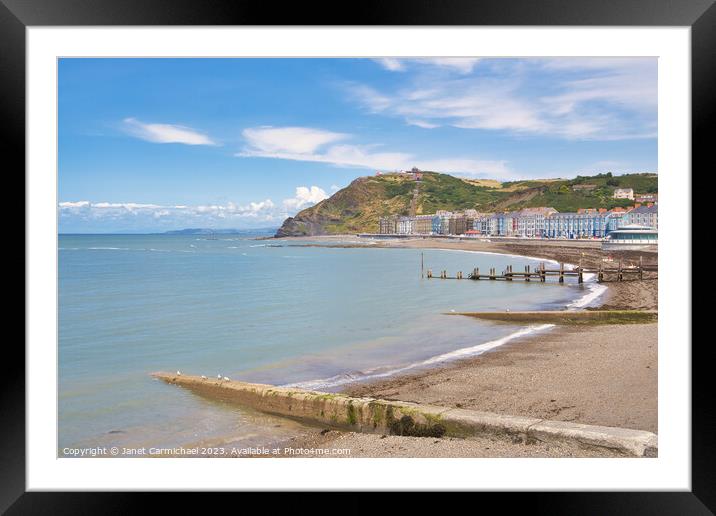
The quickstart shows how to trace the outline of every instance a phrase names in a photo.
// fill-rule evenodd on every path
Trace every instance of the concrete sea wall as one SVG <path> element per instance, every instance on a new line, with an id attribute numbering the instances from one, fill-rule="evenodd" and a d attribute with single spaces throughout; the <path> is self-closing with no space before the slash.
<path id="1" fill-rule="evenodd" d="M 212 378 L 154 372 L 153 376 L 168 383 L 190 389 L 198 394 L 247 406 L 266 413 L 293 418 L 309 423 L 358 432 L 431 437 L 468 437 L 483 435 L 492 435 L 522 442 L 575 442 L 582 446 L 608 448 L 628 456 L 655 457 L 658 449 L 656 434 L 645 431 L 589 425 L 444 407 L 370 398 L 357 398 L 344 395 L 310 391 Z"/>

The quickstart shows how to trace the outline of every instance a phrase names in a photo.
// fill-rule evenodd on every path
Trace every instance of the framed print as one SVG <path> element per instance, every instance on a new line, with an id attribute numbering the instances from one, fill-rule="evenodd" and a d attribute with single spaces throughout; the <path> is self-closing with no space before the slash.
<path id="1" fill-rule="evenodd" d="M 713 103 L 715 9 L 710 2 L 627 2 L 617 6 L 522 2 L 480 3 L 363 5 L 347 20 L 311 5 L 272 11 L 241 2 L 199 7 L 185 2 L 142 4 L 2 1 L 3 118 L 9 127 L 8 154 L 15 153 L 26 177 L 26 342 L 4 366 L 5 379 L 2 508 L 12 513 L 93 510 L 109 495 L 51 494 L 46 491 L 303 491 L 352 490 L 526 491 L 551 513 L 614 511 L 708 513 L 713 507 L 713 411 L 706 394 L 708 351 L 691 346 L 691 169 L 704 159 Z M 118 513 L 135 507 L 138 499 L 114 493 Z"/>

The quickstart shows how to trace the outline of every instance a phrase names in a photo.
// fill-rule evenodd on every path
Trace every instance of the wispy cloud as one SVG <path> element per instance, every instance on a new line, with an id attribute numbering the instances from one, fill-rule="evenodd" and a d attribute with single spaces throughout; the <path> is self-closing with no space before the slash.
<path id="1" fill-rule="evenodd" d="M 145 123 L 131 117 L 123 119 L 123 127 L 127 133 L 137 138 L 154 143 L 178 143 L 188 145 L 209 145 L 213 146 L 219 144 L 206 135 L 189 127 L 173 124 Z"/>
<path id="2" fill-rule="evenodd" d="M 440 126 L 438 125 L 440 124 L 436 124 L 428 122 L 424 120 L 414 119 L 409 119 L 409 118 L 405 120 L 408 125 L 411 125 L 427 129 L 432 129 Z"/>
<path id="3" fill-rule="evenodd" d="M 351 136 L 318 129 L 297 127 L 279 128 L 247 128 L 243 133 L 249 145 L 236 155 L 240 157 L 255 157 L 325 163 L 343 167 L 353 167 L 377 170 L 402 170 L 418 166 L 422 169 L 476 176 L 505 177 L 511 173 L 505 161 L 464 158 L 445 159 L 421 158 L 410 153 L 400 152 L 387 152 L 380 150 L 380 145 L 363 145 L 339 143 L 332 143 Z"/>
<path id="4" fill-rule="evenodd" d="M 386 70 L 397 72 L 404 72 L 412 65 L 427 65 L 445 69 L 462 74 L 470 73 L 481 59 L 472 57 L 444 57 L 422 58 L 405 58 L 386 57 L 375 59 L 375 61 Z"/>
<path id="5" fill-rule="evenodd" d="M 363 84 L 349 84 L 348 90 L 351 97 L 371 113 L 403 118 L 408 124 L 426 128 L 448 125 L 461 128 L 508 131 L 519 134 L 545 135 L 569 139 L 612 140 L 655 137 L 657 118 L 657 61 L 652 58 L 561 58 L 556 59 L 504 60 L 487 60 L 487 66 L 495 67 L 489 75 L 470 76 L 416 75 L 410 80 L 402 80 L 395 89 L 382 91 Z M 455 65 L 450 58 L 442 60 L 444 66 Z M 464 64 L 463 73 L 469 73 L 470 67 Z"/>
<path id="6" fill-rule="evenodd" d="M 277 152 L 284 152 L 292 154 L 310 154 L 323 145 L 345 139 L 349 135 L 305 127 L 279 127 L 265 126 L 263 127 L 245 129 L 242 134 L 249 145 L 252 152 L 269 154 Z"/>
<path id="7" fill-rule="evenodd" d="M 374 60 L 379 64 L 385 69 L 391 71 L 404 71 L 406 68 L 403 60 L 396 58 L 378 58 Z"/>

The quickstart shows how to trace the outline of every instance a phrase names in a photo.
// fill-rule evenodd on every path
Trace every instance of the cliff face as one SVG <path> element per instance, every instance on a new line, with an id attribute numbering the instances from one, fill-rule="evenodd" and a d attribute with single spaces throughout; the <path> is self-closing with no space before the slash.
<path id="1" fill-rule="evenodd" d="M 561 211 L 574 211 L 579 208 L 607 208 L 630 205 L 632 201 L 612 199 L 614 187 L 631 187 L 636 192 L 657 192 L 657 174 L 633 174 L 613 177 L 609 174 L 571 179 L 530 180 L 507 183 L 461 179 L 450 175 L 424 171 L 418 181 L 412 174 L 389 174 L 361 177 L 330 197 L 286 220 L 277 232 L 276 237 L 366 233 L 378 233 L 379 217 L 390 215 L 432 214 L 437 210 L 458 211 L 468 209 L 483 211 L 517 210 L 526 207 L 549 206 Z M 589 189 L 573 188 L 582 184 L 589 184 Z"/>
<path id="2" fill-rule="evenodd" d="M 276 237 L 301 236 L 308 236 L 323 235 L 327 234 L 322 223 L 318 220 L 310 220 L 311 214 L 303 215 L 299 214 L 295 217 L 290 217 L 286 219 L 282 225 L 277 231 L 275 235 Z"/>
<path id="3" fill-rule="evenodd" d="M 307 236 L 331 234 L 366 232 L 378 232 L 378 217 L 395 213 L 407 213 L 414 182 L 407 177 L 391 176 L 376 176 L 374 177 L 361 177 L 353 181 L 350 185 L 317 204 L 300 212 L 294 217 L 288 217 L 276 234 L 277 237 L 292 236 Z"/>

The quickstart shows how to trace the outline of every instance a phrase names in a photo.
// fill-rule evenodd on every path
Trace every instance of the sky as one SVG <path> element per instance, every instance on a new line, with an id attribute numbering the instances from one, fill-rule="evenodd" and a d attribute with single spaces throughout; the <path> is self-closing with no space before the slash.
<path id="1" fill-rule="evenodd" d="M 190 227 L 236 229 L 278 227 L 285 218 L 326 198 L 359 176 L 415 167 L 466 177 L 508 180 L 561 177 L 602 173 L 657 172 L 657 58 L 518 58 L 202 59 L 65 58 L 59 61 L 58 90 L 58 208 L 60 233 L 159 232 Z"/>

